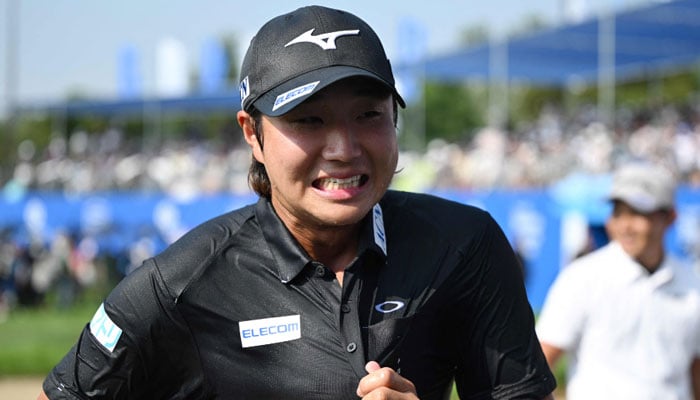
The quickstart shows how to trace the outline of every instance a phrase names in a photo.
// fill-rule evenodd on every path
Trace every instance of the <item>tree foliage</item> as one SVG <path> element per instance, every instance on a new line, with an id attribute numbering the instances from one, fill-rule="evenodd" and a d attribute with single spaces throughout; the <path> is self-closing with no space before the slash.
<path id="1" fill-rule="evenodd" d="M 427 138 L 431 139 L 439 137 L 451 141 L 460 141 L 468 137 L 474 129 L 484 125 L 487 100 L 484 90 L 472 89 L 466 85 L 453 85 L 442 83 L 428 83 L 426 87 L 425 98 L 427 114 L 426 119 Z"/>

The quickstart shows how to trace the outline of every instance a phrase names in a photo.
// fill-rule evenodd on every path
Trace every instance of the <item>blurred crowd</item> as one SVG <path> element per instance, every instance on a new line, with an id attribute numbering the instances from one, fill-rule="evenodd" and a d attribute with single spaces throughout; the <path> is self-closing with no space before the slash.
<path id="1" fill-rule="evenodd" d="M 663 164 L 673 172 L 680 182 L 693 186 L 700 186 L 700 110 L 668 107 L 652 112 L 637 112 L 618 110 L 614 128 L 609 128 L 597 121 L 595 108 L 583 110 L 573 119 L 567 120 L 554 109 L 546 109 L 537 121 L 514 132 L 507 132 L 491 128 L 483 128 L 466 144 L 447 143 L 439 141 L 431 142 L 424 154 L 402 154 L 409 181 L 419 182 L 424 190 L 448 188 L 480 189 L 548 187 L 572 174 L 604 175 L 610 173 L 616 165 L 632 160 L 649 160 Z M 416 175 L 423 178 L 417 181 L 411 173 L 414 169 L 424 170 Z"/>
<path id="2" fill-rule="evenodd" d="M 0 233 L 0 324 L 6 319 L 12 309 L 18 306 L 25 307 L 35 307 L 50 303 L 52 307 L 63 308 L 70 307 L 80 300 L 86 292 L 92 291 L 91 297 L 104 295 L 121 279 L 148 258 L 164 247 L 164 243 L 155 243 L 160 239 L 153 235 L 143 235 L 129 244 L 121 251 L 100 251 L 97 239 L 93 236 L 75 231 L 59 231 L 47 241 L 35 236 L 20 239 L 12 229 L 3 229 Z"/>
<path id="3" fill-rule="evenodd" d="M 537 121 L 511 132 L 490 128 L 479 129 L 466 143 L 448 143 L 437 139 L 429 143 L 424 153 L 401 151 L 394 187 L 403 190 L 426 191 L 445 189 L 481 190 L 523 188 L 546 188 L 574 173 L 598 175 L 607 174 L 618 164 L 633 159 L 646 159 L 665 164 L 685 185 L 700 186 L 700 109 L 667 107 L 648 112 L 617 110 L 614 127 L 610 128 L 596 121 L 595 107 L 578 112 L 575 118 L 566 118 L 555 109 L 546 109 Z M 144 140 L 128 140 L 119 129 L 111 128 L 102 133 L 77 131 L 65 136 L 53 137 L 46 149 L 39 149 L 30 141 L 23 141 L 17 148 L 17 162 L 12 171 L 2 174 L 10 178 L 0 183 L 5 197 L 19 196 L 31 190 L 47 190 L 80 195 L 110 190 L 153 191 L 184 197 L 209 193 L 250 194 L 247 181 L 250 152 L 241 140 L 164 139 L 152 146 L 143 146 Z M 56 288 L 59 304 L 70 304 L 83 288 L 92 284 L 115 270 L 123 274 L 155 250 L 154 244 L 146 242 L 134 243 L 125 254 L 104 258 L 89 240 L 71 231 L 57 236 L 52 243 L 31 242 L 20 248 L 12 239 L 12 232 L 5 230 L 0 237 L 0 319 L 4 310 L 14 304 L 40 304 L 50 288 Z"/>
<path id="4" fill-rule="evenodd" d="M 595 109 L 583 110 L 573 119 L 566 119 L 554 109 L 545 110 L 537 121 L 512 133 L 488 127 L 475 132 L 467 143 L 449 143 L 439 140 L 428 142 L 426 152 L 402 152 L 400 156 L 400 171 L 394 185 L 411 190 L 425 190 L 451 188 L 484 189 L 534 187 L 546 187 L 574 172 L 597 174 L 609 173 L 615 165 L 628 159 L 648 159 L 663 163 L 676 173 L 679 179 L 692 185 L 700 185 L 700 119 L 698 110 L 667 107 L 651 112 L 637 112 L 618 110 L 614 129 L 597 122 Z M 233 193 L 248 193 L 247 176 L 251 153 L 240 140 L 216 141 L 186 139 L 164 140 L 152 146 L 139 145 L 141 139 L 128 141 L 119 129 L 110 129 L 102 133 L 72 132 L 68 137 L 56 136 L 45 149 L 38 150 L 29 140 L 19 144 L 18 162 L 13 171 L 6 174 L 10 179 L 3 183 L 5 192 L 32 190 L 53 190 L 79 194 L 107 190 L 157 191 L 177 195 L 224 192 Z"/>

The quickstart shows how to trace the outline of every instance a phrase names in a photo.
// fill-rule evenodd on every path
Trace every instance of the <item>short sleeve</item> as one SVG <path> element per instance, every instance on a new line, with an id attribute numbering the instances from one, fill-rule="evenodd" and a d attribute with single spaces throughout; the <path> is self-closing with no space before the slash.
<path id="1" fill-rule="evenodd" d="M 197 364 L 181 325 L 177 320 L 173 305 L 152 262 L 147 262 L 120 282 L 98 309 L 90 323 L 85 326 L 77 342 L 49 374 L 43 384 L 44 392 L 52 399 L 102 398 L 119 399 L 196 398 L 196 396 L 187 396 L 180 390 L 184 386 L 192 387 L 191 382 L 183 384 L 181 368 Z"/>
<path id="2" fill-rule="evenodd" d="M 466 345 L 463 365 L 458 368 L 457 385 L 460 397 L 465 399 L 476 398 L 510 399 L 515 398 L 540 399 L 550 394 L 556 387 L 556 382 L 546 362 L 535 332 L 534 314 L 527 298 L 521 270 L 513 250 L 499 226 L 490 218 L 483 231 L 483 236 L 466 251 L 464 270 L 468 272 L 470 279 L 459 284 L 464 294 L 460 302 L 466 315 L 464 336 L 473 342 Z"/>
<path id="3" fill-rule="evenodd" d="M 538 319 L 536 329 L 540 341 L 570 352 L 577 344 L 580 339 L 586 315 L 586 302 L 581 300 L 586 298 L 580 294 L 581 288 L 586 286 L 578 272 L 580 268 L 574 264 L 561 271 L 550 288 Z"/>
<path id="4" fill-rule="evenodd" d="M 134 296 L 131 305 L 119 300 L 130 296 L 129 292 L 137 287 L 143 287 L 142 292 L 147 286 L 141 282 L 149 279 L 144 268 L 137 270 L 122 281 L 112 292 L 106 301 L 99 306 L 91 321 L 84 328 L 76 344 L 54 368 L 48 376 L 43 385 L 44 390 L 51 399 L 93 398 L 98 397 L 119 399 L 132 397 L 129 387 L 146 379 L 145 373 L 134 338 L 139 337 L 138 332 L 130 331 L 129 327 L 137 324 L 127 318 L 137 319 L 139 315 L 146 314 L 146 302 L 139 301 L 144 296 Z"/>

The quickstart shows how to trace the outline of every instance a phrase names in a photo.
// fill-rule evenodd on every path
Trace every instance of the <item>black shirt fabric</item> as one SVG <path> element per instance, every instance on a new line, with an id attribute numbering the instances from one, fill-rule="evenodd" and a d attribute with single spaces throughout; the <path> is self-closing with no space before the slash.
<path id="1" fill-rule="evenodd" d="M 342 288 L 329 269 L 309 257 L 283 225 L 267 199 L 201 224 L 122 280 L 102 304 L 108 321 L 98 315 L 84 329 L 77 343 L 49 375 L 42 386 L 50 398 L 171 399 L 356 399 L 356 388 L 368 360 L 392 367 L 414 383 L 421 399 L 447 399 L 454 381 L 461 399 L 542 399 L 556 387 L 534 332 L 534 320 L 514 253 L 501 230 L 489 214 L 479 209 L 427 195 L 389 191 L 364 221 L 357 257 L 345 271 Z M 254 345 L 257 339 L 273 339 L 273 344 Z M 101 332 L 115 340 L 110 344 Z M 266 319 L 284 317 L 284 321 Z"/>

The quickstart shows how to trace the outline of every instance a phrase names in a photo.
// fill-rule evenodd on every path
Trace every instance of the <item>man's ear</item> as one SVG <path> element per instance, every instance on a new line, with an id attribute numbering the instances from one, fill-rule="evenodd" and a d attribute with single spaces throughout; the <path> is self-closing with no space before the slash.
<path id="1" fill-rule="evenodd" d="M 677 217 L 677 212 L 675 208 L 675 207 L 667 211 L 668 215 L 667 220 L 667 227 L 671 225 L 676 221 Z"/>
<path id="2" fill-rule="evenodd" d="M 241 128 L 245 140 L 251 148 L 254 156 L 257 161 L 264 164 L 264 156 L 257 136 L 256 124 L 255 120 L 248 112 L 241 110 L 237 114 L 237 120 Z M 257 127 L 259 130 L 262 127 Z"/>

